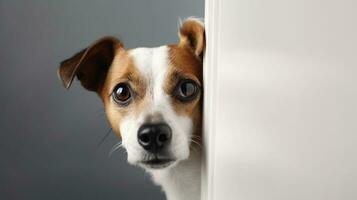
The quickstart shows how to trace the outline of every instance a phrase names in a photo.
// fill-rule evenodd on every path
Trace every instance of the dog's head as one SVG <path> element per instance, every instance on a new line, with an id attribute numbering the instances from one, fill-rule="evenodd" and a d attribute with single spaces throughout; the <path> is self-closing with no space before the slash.
<path id="1" fill-rule="evenodd" d="M 59 75 L 63 82 L 65 87 L 69 88 L 74 78 L 78 78 L 84 88 L 98 93 L 104 104 L 107 117 L 115 133 L 122 138 L 122 146 L 127 150 L 129 162 L 150 169 L 165 168 L 189 157 L 190 153 L 190 147 L 200 141 L 194 140 L 201 135 L 202 88 L 202 65 L 205 47 L 205 33 L 203 24 L 199 21 L 194 19 L 187 19 L 181 26 L 179 32 L 180 40 L 178 44 L 161 46 L 156 48 L 138 48 L 126 50 L 120 41 L 112 37 L 106 37 L 99 40 L 87 48 L 61 63 L 59 70 Z"/>

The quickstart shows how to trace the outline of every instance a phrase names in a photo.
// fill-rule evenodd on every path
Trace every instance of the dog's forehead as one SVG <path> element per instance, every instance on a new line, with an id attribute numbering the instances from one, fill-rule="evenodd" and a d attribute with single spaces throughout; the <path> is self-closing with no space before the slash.
<path id="1" fill-rule="evenodd" d="M 141 47 L 129 50 L 128 54 L 131 60 L 133 61 L 134 67 L 138 69 L 141 75 L 143 75 L 150 81 L 169 74 L 174 74 L 171 72 L 180 72 L 184 74 L 189 74 L 191 75 L 200 82 L 202 81 L 202 63 L 187 49 L 180 47 L 177 45 L 167 45 L 165 46 L 150 48 Z"/>
<path id="2" fill-rule="evenodd" d="M 169 65 L 169 50 L 168 46 L 159 46 L 161 47 L 148 48 L 142 47 L 133 49 L 128 52 L 130 58 L 132 59 L 135 66 L 145 78 L 149 80 L 154 79 L 161 75 L 164 75 Z"/>

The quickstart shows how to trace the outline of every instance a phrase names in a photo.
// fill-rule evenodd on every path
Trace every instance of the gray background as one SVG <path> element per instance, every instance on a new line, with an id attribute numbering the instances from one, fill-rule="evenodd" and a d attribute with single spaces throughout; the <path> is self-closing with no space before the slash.
<path id="1" fill-rule="evenodd" d="M 99 147 L 98 145 L 109 129 L 100 100 L 95 93 L 84 91 L 77 82 L 67 91 L 63 88 L 56 74 L 58 63 L 85 47 L 95 40 L 106 35 L 113 35 L 119 37 L 127 48 L 142 46 L 156 46 L 163 44 L 177 42 L 177 17 L 197 16 L 202 18 L 204 10 L 204 0 L 152 0 L 148 1 L 128 0 L 89 0 L 33 1 L 10 0 L 0 2 L 0 199 L 140 199 L 165 199 L 159 187 L 153 185 L 149 177 L 141 169 L 127 165 L 125 152 L 120 150 L 109 156 L 109 150 L 119 141 L 112 132 Z"/>

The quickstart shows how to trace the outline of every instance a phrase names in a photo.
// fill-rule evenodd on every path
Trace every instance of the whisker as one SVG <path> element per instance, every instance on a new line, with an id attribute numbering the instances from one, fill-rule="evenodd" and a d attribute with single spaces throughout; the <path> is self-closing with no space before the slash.
<path id="1" fill-rule="evenodd" d="M 109 157 L 111 157 L 114 152 L 122 147 L 122 142 L 119 142 L 113 146 L 109 153 Z"/>
<path id="2" fill-rule="evenodd" d="M 191 138 L 198 139 L 200 142 L 202 138 L 201 137 L 201 136 L 196 135 L 192 135 Z"/>
<path id="3" fill-rule="evenodd" d="M 113 128 L 109 128 L 109 129 L 105 135 L 100 141 L 97 146 L 98 149 L 103 143 L 109 135 L 111 133 L 112 129 Z"/>
<path id="4" fill-rule="evenodd" d="M 197 141 L 193 139 L 191 139 L 191 142 L 195 144 L 199 147 L 202 148 L 202 145 Z"/>

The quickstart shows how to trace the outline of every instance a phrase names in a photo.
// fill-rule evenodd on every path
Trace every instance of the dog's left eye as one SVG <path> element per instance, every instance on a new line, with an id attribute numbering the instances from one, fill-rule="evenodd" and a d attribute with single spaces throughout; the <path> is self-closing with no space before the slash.
<path id="1" fill-rule="evenodd" d="M 183 102 L 187 102 L 192 100 L 198 95 L 199 91 L 199 87 L 196 82 L 190 79 L 186 79 L 182 80 L 177 84 L 173 94 L 174 96 L 174 97 Z"/>
<path id="2" fill-rule="evenodd" d="M 132 96 L 130 86 L 126 83 L 119 83 L 114 89 L 112 93 L 112 97 L 115 102 L 123 106 L 125 106 L 129 104 Z"/>

